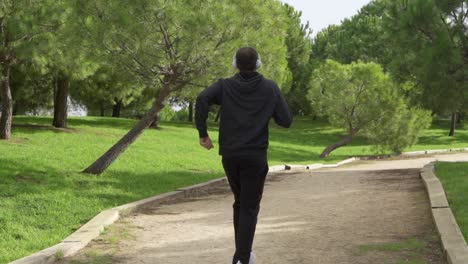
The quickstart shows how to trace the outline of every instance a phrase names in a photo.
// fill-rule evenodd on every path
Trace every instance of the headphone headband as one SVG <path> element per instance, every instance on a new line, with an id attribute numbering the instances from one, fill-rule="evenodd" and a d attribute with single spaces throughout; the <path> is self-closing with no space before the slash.
<path id="1" fill-rule="evenodd" d="M 236 54 L 237 56 L 237 52 L 236 52 L 233 57 L 232 67 L 236 69 L 238 69 L 237 59 Z M 259 54 L 257 52 L 258 58 L 256 62 L 256 70 L 260 68 L 261 68 L 262 64 L 261 58 Z"/>

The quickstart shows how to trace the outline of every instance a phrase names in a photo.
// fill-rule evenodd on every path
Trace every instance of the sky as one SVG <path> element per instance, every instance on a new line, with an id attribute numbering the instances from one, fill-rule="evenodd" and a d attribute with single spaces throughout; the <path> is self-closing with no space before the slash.
<path id="1" fill-rule="evenodd" d="M 302 18 L 304 25 L 308 20 L 313 31 L 313 35 L 317 34 L 321 30 L 331 24 L 339 24 L 344 18 L 348 18 L 356 14 L 360 8 L 370 2 L 370 0 L 280 0 L 283 2 L 290 4 L 297 10 L 302 11 Z"/>

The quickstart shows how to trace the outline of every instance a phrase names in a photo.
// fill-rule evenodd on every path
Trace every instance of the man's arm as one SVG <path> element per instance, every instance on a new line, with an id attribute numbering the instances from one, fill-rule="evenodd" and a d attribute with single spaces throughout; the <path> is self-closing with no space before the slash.
<path id="1" fill-rule="evenodd" d="M 284 97 L 279 88 L 277 88 L 277 96 L 276 105 L 274 110 L 273 117 L 276 123 L 281 126 L 287 128 L 288 128 L 292 125 L 293 117 L 291 113 Z"/>
<path id="2" fill-rule="evenodd" d="M 199 94 L 196 100 L 195 115 L 196 126 L 198 130 L 200 139 L 208 138 L 207 126 L 206 122 L 208 115 L 209 109 L 212 104 L 216 104 L 220 105 L 221 103 L 222 88 L 221 84 L 221 80 L 219 80 Z"/>

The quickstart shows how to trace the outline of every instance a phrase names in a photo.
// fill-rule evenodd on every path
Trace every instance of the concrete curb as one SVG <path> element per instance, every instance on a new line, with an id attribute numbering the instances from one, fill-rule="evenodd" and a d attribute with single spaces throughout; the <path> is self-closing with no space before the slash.
<path id="1" fill-rule="evenodd" d="M 449 149 L 445 149 L 433 150 L 429 150 L 410 152 L 405 152 L 401 154 L 405 155 L 409 155 L 408 156 L 414 155 L 418 155 L 437 154 L 443 153 L 460 152 L 467 152 L 468 150 L 468 148 L 453 148 Z"/>
<path id="2" fill-rule="evenodd" d="M 468 148 L 452 148 L 450 149 L 444 149 L 428 150 L 418 151 L 408 152 L 404 152 L 399 155 L 395 155 L 391 154 L 383 155 L 370 156 L 356 157 L 356 160 L 376 160 L 389 158 L 396 157 L 406 157 L 421 156 L 435 154 L 446 154 L 455 153 L 468 152 Z"/>
<path id="3" fill-rule="evenodd" d="M 309 170 L 311 170 L 323 168 L 334 168 L 353 162 L 360 159 L 358 158 L 353 157 L 348 159 L 347 159 L 337 163 L 338 164 L 324 164 L 318 163 L 316 164 L 306 165 L 306 169 Z"/>
<path id="4" fill-rule="evenodd" d="M 429 163 L 422 168 L 420 174 L 427 191 L 431 205 L 431 211 L 437 229 L 441 239 L 442 245 L 447 257 L 448 262 L 451 264 L 468 264 L 468 247 L 462 233 L 450 208 L 442 185 L 440 181 L 436 176 L 434 172 L 434 163 Z"/>
<path id="5" fill-rule="evenodd" d="M 269 172 L 275 172 L 282 171 L 286 170 L 286 166 L 284 165 L 278 165 L 276 166 L 270 166 L 269 168 Z"/>
<path id="6" fill-rule="evenodd" d="M 46 264 L 53 263 L 57 260 L 64 257 L 72 256 L 87 245 L 90 241 L 99 236 L 106 226 L 110 225 L 122 217 L 147 206 L 164 203 L 183 198 L 195 197 L 204 194 L 211 188 L 228 184 L 227 180 L 225 177 L 216 179 L 207 182 L 187 187 L 181 188 L 175 191 L 159 195 L 102 211 L 79 229 L 56 245 L 43 250 L 10 263 L 11 264 Z M 362 160 L 366 157 L 354 157 L 342 161 L 336 164 L 322 164 L 320 163 L 308 165 L 279 165 L 269 167 L 269 174 L 270 177 L 279 172 L 291 170 L 311 170 L 323 168 L 335 168 L 352 162 L 358 160 Z M 411 152 L 403 153 L 403 155 L 417 155 L 441 153 L 460 151 L 468 151 L 468 147 L 461 149 L 439 150 L 431 150 L 420 152 Z"/>

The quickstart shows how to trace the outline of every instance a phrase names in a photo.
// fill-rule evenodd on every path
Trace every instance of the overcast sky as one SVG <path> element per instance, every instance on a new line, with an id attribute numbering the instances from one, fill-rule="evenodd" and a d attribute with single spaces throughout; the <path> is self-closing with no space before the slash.
<path id="1" fill-rule="evenodd" d="M 313 30 L 313 35 L 325 28 L 331 24 L 339 24 L 344 19 L 352 16 L 357 13 L 358 10 L 366 4 L 370 2 L 370 0 L 280 0 L 283 2 L 290 4 L 297 10 L 302 11 L 302 17 L 303 23 L 310 22 L 310 25 Z"/>

